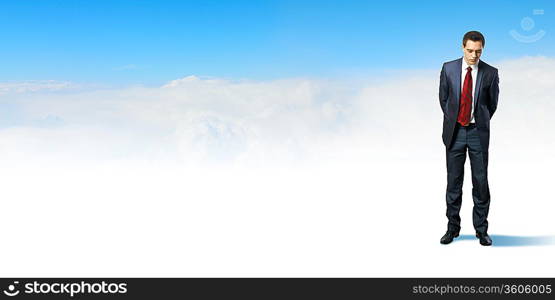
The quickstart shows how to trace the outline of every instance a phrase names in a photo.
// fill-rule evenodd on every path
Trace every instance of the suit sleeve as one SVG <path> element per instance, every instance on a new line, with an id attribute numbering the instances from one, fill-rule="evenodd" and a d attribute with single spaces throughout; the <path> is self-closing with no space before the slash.
<path id="1" fill-rule="evenodd" d="M 496 69 L 495 73 L 491 86 L 489 90 L 489 96 L 490 102 L 489 100 L 488 108 L 490 115 L 490 120 L 497 108 L 499 91 L 499 81 L 498 72 Z"/>
<path id="2" fill-rule="evenodd" d="M 439 100 L 441 108 L 445 116 L 447 107 L 446 108 L 448 98 L 449 96 L 449 89 L 448 82 L 445 70 L 445 64 L 444 64 L 441 71 L 440 75 L 439 94 Z"/>

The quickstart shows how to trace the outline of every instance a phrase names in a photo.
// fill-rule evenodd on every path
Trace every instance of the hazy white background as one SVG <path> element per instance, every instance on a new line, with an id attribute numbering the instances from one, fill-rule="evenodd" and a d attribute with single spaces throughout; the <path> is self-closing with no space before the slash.
<path id="1" fill-rule="evenodd" d="M 553 181 L 555 165 L 553 81 L 555 77 L 555 58 L 525 57 L 517 60 L 490 62 L 500 70 L 500 95 L 498 109 L 491 122 L 489 178 L 491 191 L 490 230 L 495 246 L 482 248 L 476 239 L 466 238 L 445 246 L 438 243 L 446 228 L 445 205 L 446 170 L 445 149 L 441 140 L 442 115 L 437 95 L 440 70 L 413 70 L 375 77 L 337 78 L 294 78 L 271 81 L 254 81 L 188 76 L 159 87 L 134 86 L 117 89 L 54 81 L 0 82 L 0 183 L 2 243 L 0 250 L 0 276 L 476 276 L 555 276 L 555 263 L 552 258 L 555 232 Z M 470 166 L 467 160 L 462 212 L 462 234 L 473 235 Z M 519 241 L 540 236 L 540 245 L 511 245 L 511 241 Z M 495 245 L 504 239 L 509 245 Z"/>

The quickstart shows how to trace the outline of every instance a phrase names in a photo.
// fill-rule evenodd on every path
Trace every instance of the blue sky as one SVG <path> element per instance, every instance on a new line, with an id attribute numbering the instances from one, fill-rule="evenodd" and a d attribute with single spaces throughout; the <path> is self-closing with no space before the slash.
<path id="1" fill-rule="evenodd" d="M 354 73 L 371 74 L 384 70 L 438 68 L 442 62 L 460 56 L 459 44 L 463 33 L 477 28 L 487 36 L 484 60 L 498 60 L 529 55 L 555 56 L 555 17 L 555 6 L 552 1 L 487 1 L 470 9 L 468 4 L 452 1 L 269 1 L 246 0 L 218 1 L 112 1 L 3 1 L 0 5 L 0 24 L 2 39 L 0 50 L 0 81 L 35 80 L 56 80 L 93 83 L 158 85 L 171 80 L 191 75 L 231 78 L 267 79 L 291 77 L 331 77 Z M 543 29 L 548 33 L 539 41 L 532 43 L 520 43 L 508 33 L 512 29 L 528 35 Z M 534 19 L 534 27 L 526 31 L 521 28 L 521 20 L 526 17 Z M 533 15 L 533 9 L 543 9 L 543 15 Z"/>

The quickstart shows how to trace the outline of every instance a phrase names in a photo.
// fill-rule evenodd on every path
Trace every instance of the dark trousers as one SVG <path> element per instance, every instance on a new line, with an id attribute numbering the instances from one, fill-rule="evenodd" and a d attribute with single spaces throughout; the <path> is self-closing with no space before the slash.
<path id="1" fill-rule="evenodd" d="M 487 217 L 489 212 L 490 196 L 487 175 L 487 169 L 488 153 L 482 149 L 479 138 L 476 126 L 472 124 L 466 127 L 461 126 L 457 123 L 454 140 L 446 152 L 447 164 L 447 186 L 446 195 L 448 226 L 448 230 L 459 232 L 461 219 L 459 214 L 462 202 L 462 191 L 464 176 L 464 167 L 466 159 L 467 148 L 470 159 L 472 178 L 472 195 L 474 204 L 473 211 L 473 225 L 477 233 L 487 233 L 488 225 Z"/>

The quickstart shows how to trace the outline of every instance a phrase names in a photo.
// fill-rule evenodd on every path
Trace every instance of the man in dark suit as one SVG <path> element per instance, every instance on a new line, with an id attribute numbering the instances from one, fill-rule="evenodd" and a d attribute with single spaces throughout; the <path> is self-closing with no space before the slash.
<path id="1" fill-rule="evenodd" d="M 487 232 L 488 228 L 487 218 L 490 204 L 490 194 L 487 175 L 490 121 L 497 107 L 499 90 L 498 70 L 480 60 L 485 43 L 485 38 L 480 32 L 470 31 L 464 35 L 462 43 L 463 57 L 459 59 L 444 63 L 440 75 L 439 100 L 443 114 L 443 141 L 446 148 L 447 174 L 447 183 L 446 196 L 448 225 L 447 231 L 440 241 L 443 244 L 448 244 L 459 235 L 460 227 L 460 218 L 459 213 L 462 202 L 462 191 L 464 175 L 464 167 L 467 150 L 470 160 L 473 186 L 472 195 L 474 203 L 473 212 L 473 223 L 476 235 L 481 245 L 487 246 L 491 245 L 492 241 Z"/>

